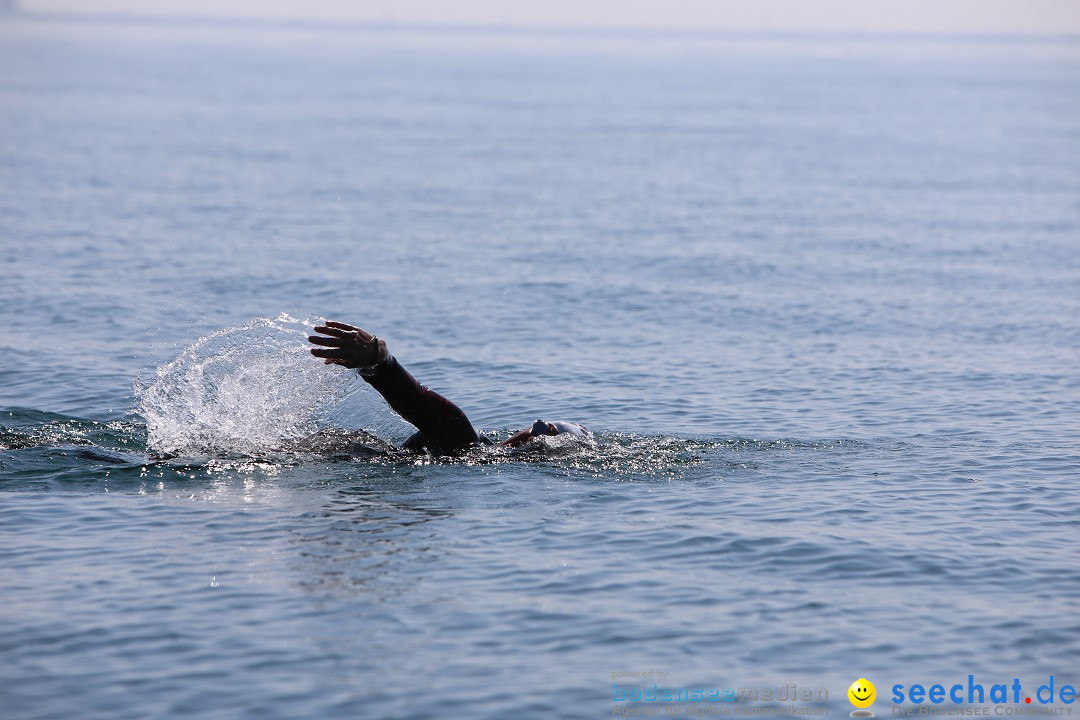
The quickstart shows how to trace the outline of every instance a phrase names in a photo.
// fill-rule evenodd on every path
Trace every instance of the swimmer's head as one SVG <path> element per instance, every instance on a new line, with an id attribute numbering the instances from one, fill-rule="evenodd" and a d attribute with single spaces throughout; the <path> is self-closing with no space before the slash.
<path id="1" fill-rule="evenodd" d="M 552 424 L 541 420 L 537 420 L 530 429 L 530 435 L 534 437 L 558 434 L 558 429 Z"/>
<path id="2" fill-rule="evenodd" d="M 568 434 L 578 437 L 590 437 L 592 433 L 579 424 L 562 421 L 550 421 L 537 420 L 530 428 L 519 432 L 498 444 L 510 447 L 516 447 L 534 438 L 545 436 L 554 436 L 564 434 Z"/>

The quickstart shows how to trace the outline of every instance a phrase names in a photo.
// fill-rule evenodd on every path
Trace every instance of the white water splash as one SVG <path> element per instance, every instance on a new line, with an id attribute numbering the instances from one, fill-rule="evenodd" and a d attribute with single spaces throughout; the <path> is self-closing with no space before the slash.
<path id="1" fill-rule="evenodd" d="M 372 407 L 365 399 L 355 372 L 324 364 L 310 355 L 306 337 L 312 325 L 283 314 L 274 319 L 258 318 L 240 326 L 219 330 L 196 341 L 171 362 L 157 369 L 152 378 L 136 380 L 136 411 L 146 419 L 148 452 L 164 456 L 236 454 L 253 455 L 275 450 L 286 443 L 340 423 L 345 399 Z M 369 410 L 356 420 L 374 421 Z"/>

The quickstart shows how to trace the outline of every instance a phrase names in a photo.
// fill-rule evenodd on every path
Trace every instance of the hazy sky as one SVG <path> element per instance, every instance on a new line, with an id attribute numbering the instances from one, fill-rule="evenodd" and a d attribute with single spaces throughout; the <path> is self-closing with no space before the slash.
<path id="1" fill-rule="evenodd" d="M 828 30 L 1046 34 L 1080 34 L 1080 0 L 21 0 L 20 6 L 27 11 L 58 12 L 93 12 L 270 18 L 339 19 L 406 22 L 560 26 L 684 28 L 805 31 Z"/>

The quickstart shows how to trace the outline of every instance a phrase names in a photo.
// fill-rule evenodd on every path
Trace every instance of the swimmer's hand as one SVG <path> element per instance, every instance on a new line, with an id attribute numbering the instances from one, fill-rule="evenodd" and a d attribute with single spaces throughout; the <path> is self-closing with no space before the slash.
<path id="1" fill-rule="evenodd" d="M 310 349 L 311 354 L 324 359 L 326 364 L 335 364 L 355 369 L 372 367 L 390 357 L 386 343 L 363 329 L 346 324 L 327 320 L 325 325 L 314 326 L 314 331 L 321 334 L 308 337 L 309 342 L 320 347 Z"/>

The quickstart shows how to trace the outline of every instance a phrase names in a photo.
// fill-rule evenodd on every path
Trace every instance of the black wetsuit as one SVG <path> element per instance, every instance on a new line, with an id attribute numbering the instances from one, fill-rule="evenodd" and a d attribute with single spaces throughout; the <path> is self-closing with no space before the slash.
<path id="1" fill-rule="evenodd" d="M 407 421 L 420 429 L 403 445 L 407 449 L 419 452 L 426 450 L 434 454 L 449 454 L 459 452 L 475 444 L 491 442 L 478 435 L 464 412 L 454 403 L 422 385 L 391 356 L 372 368 L 362 370 L 360 374 L 374 389 L 378 391 L 393 409 Z"/>

